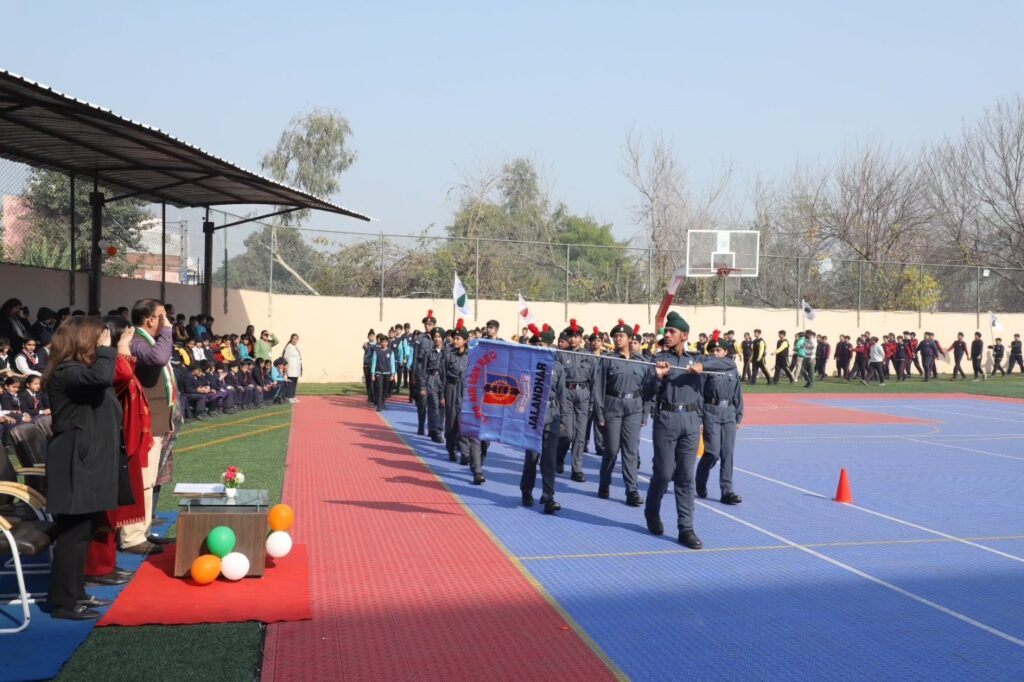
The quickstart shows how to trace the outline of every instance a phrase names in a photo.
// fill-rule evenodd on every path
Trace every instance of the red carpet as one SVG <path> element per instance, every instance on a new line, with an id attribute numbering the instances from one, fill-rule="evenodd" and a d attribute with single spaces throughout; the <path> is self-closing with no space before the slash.
<path id="1" fill-rule="evenodd" d="M 311 618 L 307 551 L 305 546 L 296 543 L 288 556 L 275 560 L 268 557 L 265 575 L 261 578 L 248 578 L 233 583 L 222 578 L 209 585 L 201 586 L 186 578 L 173 578 L 174 545 L 168 545 L 168 551 L 143 562 L 135 577 L 99 622 L 97 626 L 162 624 L 167 625 L 250 621 L 272 622 L 305 620 Z"/>
<path id="2" fill-rule="evenodd" d="M 283 499 L 296 510 L 295 540 L 308 544 L 314 619 L 268 626 L 262 680 L 537 680 L 544 679 L 600 681 L 614 678 L 610 670 L 535 586 L 382 419 L 359 399 L 303 397 L 293 412 Z"/>

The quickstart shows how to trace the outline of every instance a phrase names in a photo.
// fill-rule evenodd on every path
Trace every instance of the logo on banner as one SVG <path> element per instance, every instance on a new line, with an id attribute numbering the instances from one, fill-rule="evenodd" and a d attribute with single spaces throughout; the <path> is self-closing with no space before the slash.
<path id="1" fill-rule="evenodd" d="M 487 374 L 483 400 L 484 404 L 506 407 L 514 405 L 523 391 L 520 388 L 519 383 L 515 377 L 504 375 Z"/>

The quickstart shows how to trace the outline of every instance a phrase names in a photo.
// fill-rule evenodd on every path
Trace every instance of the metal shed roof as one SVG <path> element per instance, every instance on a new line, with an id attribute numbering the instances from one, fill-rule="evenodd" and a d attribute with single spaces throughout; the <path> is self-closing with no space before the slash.
<path id="1" fill-rule="evenodd" d="M 150 126 L 121 117 L 109 110 L 72 97 L 7 71 L 0 69 L 0 156 L 24 163 L 97 179 L 102 183 L 123 187 L 143 198 L 182 207 L 201 207 L 230 204 L 263 204 L 321 210 L 365 220 L 369 217 L 248 171 Z"/>

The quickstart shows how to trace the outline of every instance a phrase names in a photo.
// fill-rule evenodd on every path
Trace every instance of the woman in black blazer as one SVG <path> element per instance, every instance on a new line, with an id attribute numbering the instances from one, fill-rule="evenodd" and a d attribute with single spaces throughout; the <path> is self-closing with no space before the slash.
<path id="1" fill-rule="evenodd" d="M 52 340 L 51 362 L 44 380 L 51 401 L 53 437 L 48 448 L 46 473 L 48 486 L 47 507 L 55 520 L 57 536 L 50 582 L 49 598 L 53 617 L 77 620 L 95 619 L 101 615 L 93 607 L 109 605 L 109 601 L 93 598 L 85 593 L 85 568 L 88 545 L 103 512 L 118 506 L 122 463 L 128 461 L 123 457 L 122 410 L 113 389 L 116 352 L 111 346 L 110 331 L 98 317 L 79 316 L 68 319 L 57 329 Z"/>

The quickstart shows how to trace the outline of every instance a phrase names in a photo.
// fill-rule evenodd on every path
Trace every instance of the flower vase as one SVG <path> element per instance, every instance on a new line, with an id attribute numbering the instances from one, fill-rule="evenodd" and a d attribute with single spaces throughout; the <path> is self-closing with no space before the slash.
<path id="1" fill-rule="evenodd" d="M 229 488 L 225 488 L 225 494 L 227 498 L 235 498 L 237 492 L 237 488 L 231 487 L 227 487 Z"/>

